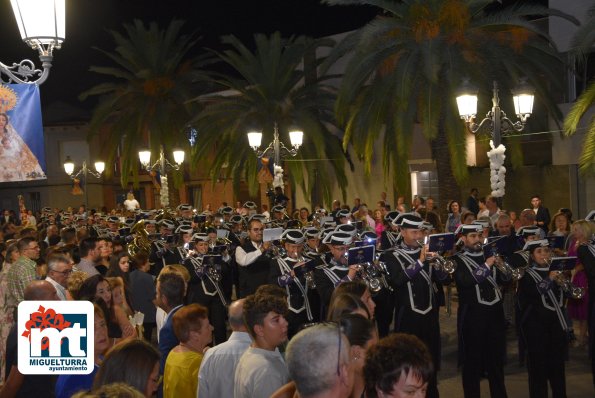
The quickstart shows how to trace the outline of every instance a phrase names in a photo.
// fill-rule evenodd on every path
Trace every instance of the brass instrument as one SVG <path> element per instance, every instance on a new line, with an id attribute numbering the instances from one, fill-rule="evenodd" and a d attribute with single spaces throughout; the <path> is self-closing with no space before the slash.
<path id="1" fill-rule="evenodd" d="M 585 293 L 585 289 L 582 287 L 575 286 L 571 281 L 567 274 L 563 271 L 555 271 L 556 273 L 554 280 L 557 285 L 567 294 L 574 299 L 581 299 Z M 546 263 L 549 267 L 552 262 L 552 257 L 546 259 Z"/>
<path id="2" fill-rule="evenodd" d="M 130 233 L 135 237 L 127 244 L 127 251 L 130 257 L 135 257 L 140 251 L 144 251 L 147 253 L 151 253 L 151 241 L 149 240 L 149 236 L 146 230 L 144 220 L 140 220 L 131 228 Z"/>
<path id="3" fill-rule="evenodd" d="M 522 267 L 516 268 L 512 267 L 501 254 L 500 254 L 495 246 L 492 246 L 492 254 L 495 259 L 494 264 L 499 271 L 504 275 L 511 278 L 516 281 L 520 280 L 524 275 L 526 268 Z M 483 244 L 485 245 L 481 245 L 482 249 L 487 243 Z"/>
<path id="4" fill-rule="evenodd" d="M 312 289 L 316 289 L 316 285 L 314 277 L 314 271 L 309 271 L 304 273 L 304 278 L 308 287 Z M 298 253 L 298 255 L 296 259 L 298 263 L 305 263 L 306 259 L 303 255 Z"/>
<path id="5" fill-rule="evenodd" d="M 446 258 L 438 253 L 435 253 L 432 257 L 427 258 L 429 265 L 433 267 L 435 270 L 447 273 L 448 274 L 452 274 L 456 271 L 457 263 L 450 258 Z M 417 241 L 418 245 L 422 248 L 425 244 L 418 240 Z"/>

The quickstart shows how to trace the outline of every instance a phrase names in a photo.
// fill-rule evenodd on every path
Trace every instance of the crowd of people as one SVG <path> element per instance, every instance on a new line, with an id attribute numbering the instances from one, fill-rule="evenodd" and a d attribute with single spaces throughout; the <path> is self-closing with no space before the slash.
<path id="1" fill-rule="evenodd" d="M 458 295 L 457 326 L 462 385 L 465 397 L 480 397 L 480 379 L 487 376 L 491 397 L 507 397 L 504 367 L 506 352 L 506 328 L 514 327 L 518 335 L 519 359 L 528 369 L 528 396 L 566 396 L 565 364 L 569 342 L 593 354 L 593 294 L 588 294 L 595 283 L 595 211 L 575 222 L 569 209 L 561 209 L 551 217 L 538 195 L 529 199 L 530 207 L 518 212 L 500 210 L 496 197 L 479 198 L 474 188 L 465 204 L 450 200 L 442 213 L 431 197 L 416 197 L 409 206 L 400 197 L 392 208 L 384 192 L 372 207 L 357 197 L 351 207 L 334 200 L 330 209 L 301 207 L 288 214 L 286 196 L 275 192 L 276 205 L 260 207 L 251 201 L 199 211 L 184 203 L 175 209 L 141 210 L 138 201 L 116 211 L 42 209 L 39 214 L 23 216 L 23 222 L 6 210 L 0 218 L 0 249 L 2 257 L 0 276 L 0 397 L 70 396 L 270 397 L 439 397 L 438 376 L 441 360 L 440 306 L 450 311 L 453 294 Z M 17 366 L 16 308 L 23 300 L 88 300 L 95 308 L 95 368 L 90 375 L 21 375 Z M 595 360 L 592 364 L 595 386 Z"/>

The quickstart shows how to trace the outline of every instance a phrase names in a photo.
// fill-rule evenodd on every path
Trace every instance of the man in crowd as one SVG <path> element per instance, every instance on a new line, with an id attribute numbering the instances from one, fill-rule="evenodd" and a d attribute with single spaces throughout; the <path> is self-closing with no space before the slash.
<path id="1" fill-rule="evenodd" d="M 183 305 L 186 288 L 184 280 L 181 276 L 174 272 L 162 273 L 158 278 L 156 288 L 156 305 L 162 309 L 167 315 L 163 326 L 159 332 L 159 350 L 161 354 L 160 367 L 160 374 L 163 374 L 167 357 L 169 353 L 179 342 L 174 333 L 172 320 L 173 316 Z"/>
<path id="2" fill-rule="evenodd" d="M 254 293 L 259 286 L 267 283 L 269 271 L 269 266 L 270 258 L 264 253 L 270 248 L 270 242 L 263 242 L 263 233 L 264 227 L 262 222 L 257 219 L 252 219 L 248 224 L 248 238 L 244 243 L 236 249 L 235 257 L 239 268 L 239 280 L 240 286 L 239 297 L 242 298 Z"/>
<path id="3" fill-rule="evenodd" d="M 268 397 L 274 392 L 289 381 L 289 374 L 284 360 L 277 348 L 287 340 L 288 324 L 283 315 L 287 312 L 287 303 L 282 297 L 265 294 L 255 294 L 247 297 L 244 303 L 244 322 L 253 340 L 252 344 L 241 357 L 235 372 L 234 387 L 234 398 Z"/>
<path id="4" fill-rule="evenodd" d="M 467 199 L 466 206 L 468 211 L 472 212 L 476 216 L 480 211 L 478 199 L 479 193 L 477 188 L 472 188 L 470 191 L 469 197 Z"/>
<path id="5" fill-rule="evenodd" d="M 199 378 L 197 397 L 205 398 L 233 397 L 234 386 L 230 379 L 230 375 L 235 375 L 236 368 L 241 356 L 249 347 L 252 341 L 243 319 L 243 307 L 245 299 L 240 299 L 235 301 L 229 306 L 228 319 L 230 328 L 232 332 L 228 340 L 208 350 L 202 360 L 198 378 Z"/>
<path id="6" fill-rule="evenodd" d="M 346 337 L 339 329 L 339 325 L 333 324 L 319 324 L 305 329 L 298 333 L 289 343 L 286 352 L 287 364 L 291 378 L 295 383 L 299 396 L 303 398 L 315 397 L 319 398 L 332 397 L 340 398 L 350 396 L 353 386 L 353 372 L 350 365 L 350 344 Z"/>
<path id="7" fill-rule="evenodd" d="M 534 195 L 531 200 L 532 209 L 535 215 L 535 221 L 536 225 L 540 227 L 544 232 L 544 236 L 548 235 L 550 221 L 551 221 L 550 215 L 548 209 L 542 206 L 542 202 L 540 196 Z"/>
<path id="8" fill-rule="evenodd" d="M 76 266 L 77 270 L 84 272 L 89 276 L 98 275 L 99 273 L 96 268 L 97 262 L 100 258 L 101 254 L 101 250 L 97 246 L 97 238 L 89 237 L 82 240 L 79 244 L 80 262 Z"/>
<path id="9" fill-rule="evenodd" d="M 29 237 L 20 239 L 17 244 L 20 256 L 10 268 L 7 275 L 8 293 L 8 305 L 16 308 L 21 301 L 23 301 L 25 288 L 30 282 L 36 279 L 36 262 L 40 256 L 40 247 L 38 243 L 34 238 Z"/>
<path id="10" fill-rule="evenodd" d="M 72 272 L 73 267 L 68 258 L 60 255 L 51 256 L 47 261 L 48 273 L 46 279 L 49 282 L 55 287 L 59 300 L 67 300 L 67 287 L 68 278 Z"/>

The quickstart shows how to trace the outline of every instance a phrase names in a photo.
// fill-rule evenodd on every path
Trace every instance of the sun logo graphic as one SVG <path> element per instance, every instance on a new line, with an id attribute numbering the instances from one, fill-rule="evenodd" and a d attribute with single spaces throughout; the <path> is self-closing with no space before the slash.
<path id="1" fill-rule="evenodd" d="M 92 372 L 94 365 L 94 307 L 89 301 L 22 301 L 18 307 L 18 367 L 20 372 L 24 374 L 88 374 Z"/>

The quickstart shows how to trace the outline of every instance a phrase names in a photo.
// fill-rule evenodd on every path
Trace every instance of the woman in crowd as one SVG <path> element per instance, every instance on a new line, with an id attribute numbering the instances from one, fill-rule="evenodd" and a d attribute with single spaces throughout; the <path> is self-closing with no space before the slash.
<path id="1" fill-rule="evenodd" d="M 110 267 L 110 259 L 113 253 L 113 244 L 111 238 L 103 237 L 98 240 L 97 244 L 100 248 L 100 259 L 97 264 L 96 267 L 99 273 L 105 276 L 107 271 Z"/>
<path id="2" fill-rule="evenodd" d="M 572 243 L 572 238 L 570 224 L 568 217 L 565 213 L 557 212 L 552 218 L 549 230 L 550 232 L 550 236 L 560 236 L 565 238 L 564 241 L 563 251 L 567 251 Z M 562 253 L 559 254 L 562 255 Z"/>
<path id="3" fill-rule="evenodd" d="M 354 378 L 353 389 L 350 397 L 359 398 L 363 396 L 365 385 L 363 370 L 366 353 L 369 348 L 378 342 L 378 334 L 373 321 L 359 314 L 345 314 L 340 319 L 341 330 L 346 336 L 351 346 L 350 350 L 351 366 L 354 372 Z"/>
<path id="4" fill-rule="evenodd" d="M 330 302 L 327 314 L 327 321 L 331 321 L 336 322 L 340 319 L 342 315 L 350 313 L 357 313 L 369 319 L 371 318 L 369 311 L 365 303 L 356 295 L 348 293 L 344 293 L 342 294 L 334 295 Z"/>
<path id="5" fill-rule="evenodd" d="M 461 223 L 461 219 L 460 206 L 459 202 L 455 200 L 451 200 L 447 206 L 448 216 L 445 227 L 445 232 L 455 232 L 458 227 Z"/>
<path id="6" fill-rule="evenodd" d="M 132 339 L 116 346 L 108 352 L 95 378 L 93 385 L 93 390 L 99 389 L 102 386 L 113 383 L 122 382 L 127 384 L 135 388 L 142 393 L 147 398 L 151 398 L 156 392 L 161 381 L 159 375 L 159 365 L 160 353 L 151 345 L 142 340 Z"/>
<path id="7" fill-rule="evenodd" d="M 127 286 L 129 282 L 129 277 L 130 263 L 128 253 L 125 251 L 121 251 L 111 257 L 110 261 L 110 265 L 108 270 L 106 274 L 107 277 L 121 277 L 124 281 Z"/>
<path id="8" fill-rule="evenodd" d="M 573 328 L 576 334 L 576 345 L 586 345 L 588 338 L 588 318 L 590 294 L 588 287 L 588 276 L 585 269 L 585 265 L 581 260 L 585 256 L 579 256 L 578 251 L 579 247 L 587 245 L 593 232 L 593 228 L 591 223 L 583 220 L 580 220 L 573 223 L 571 229 L 571 237 L 572 243 L 568 251 L 568 256 L 578 256 L 579 260 L 574 270 L 574 274 L 572 278 L 573 285 L 584 288 L 585 293 L 581 299 L 574 299 L 570 298 L 568 302 L 568 314 L 572 321 Z"/>
<path id="9" fill-rule="evenodd" d="M 55 388 L 56 398 L 69 398 L 78 391 L 90 389 L 96 374 L 100 366 L 103 356 L 108 349 L 110 343 L 107 330 L 107 325 L 103 311 L 96 303 L 94 309 L 94 370 L 89 375 L 69 374 L 63 374 L 58 377 Z"/>
<path id="10" fill-rule="evenodd" d="M 376 305 L 372 298 L 372 296 L 368 287 L 367 284 L 359 280 L 354 281 L 342 283 L 336 287 L 331 297 L 331 303 L 335 297 L 342 294 L 351 294 L 358 297 L 365 305 L 370 318 L 374 318 L 374 314 Z"/>
<path id="11" fill-rule="evenodd" d="M 126 315 L 128 317 L 132 316 L 134 313 L 127 293 L 123 279 L 120 277 L 107 277 L 106 279 L 110 286 L 112 293 L 112 297 L 113 305 L 121 308 L 121 309 Z"/>
<path id="12" fill-rule="evenodd" d="M 198 380 L 198 373 L 203 356 L 203 352 L 206 346 L 212 342 L 213 327 L 209 324 L 208 311 L 204 306 L 194 303 L 181 308 L 174 315 L 172 319 L 174 332 L 180 343 L 170 351 L 166 361 L 164 375 L 164 398 L 190 397 L 196 395 Z"/>
<path id="13" fill-rule="evenodd" d="M 520 328 L 527 350 L 527 359 L 529 394 L 531 398 L 548 397 L 548 381 L 551 387 L 553 398 L 559 398 L 566 397 L 565 372 L 565 357 L 568 326 L 563 314 L 564 300 L 564 293 L 555 281 L 556 272 L 549 269 L 549 261 L 551 257 L 551 252 L 548 241 L 544 239 L 529 242 L 524 246 L 530 253 L 530 265 L 525 274 L 520 280 L 517 293 L 521 320 Z"/>
<path id="14" fill-rule="evenodd" d="M 153 302 L 156 291 L 155 277 L 148 273 L 150 268 L 149 257 L 146 252 L 140 251 L 134 258 L 133 264 L 134 268 L 130 275 L 130 297 L 132 304 L 133 311 L 138 311 L 144 314 L 143 329 L 143 335 L 144 339 L 150 342 L 152 338 L 152 333 L 156 325 L 156 308 Z"/>
<path id="15" fill-rule="evenodd" d="M 396 333 L 382 339 L 376 344 L 369 348 L 367 352 L 363 371 L 365 383 L 365 398 L 393 397 L 397 398 L 412 397 L 425 398 L 428 383 L 434 372 L 430 353 L 424 343 L 417 336 L 401 333 Z"/>
<path id="16" fill-rule="evenodd" d="M 75 299 L 84 300 L 88 300 L 96 303 L 101 306 L 104 311 L 108 327 L 108 334 L 114 345 L 120 340 L 136 336 L 135 330 L 123 310 L 119 307 L 113 304 L 113 299 L 111 289 L 107 280 L 102 275 L 95 275 L 86 279 L 81 286 L 78 295 Z"/>
<path id="17" fill-rule="evenodd" d="M 461 223 L 466 225 L 471 224 L 476 220 L 476 216 L 473 212 L 469 211 L 466 211 L 461 214 Z"/>

